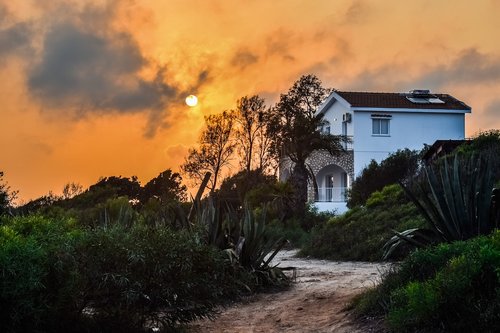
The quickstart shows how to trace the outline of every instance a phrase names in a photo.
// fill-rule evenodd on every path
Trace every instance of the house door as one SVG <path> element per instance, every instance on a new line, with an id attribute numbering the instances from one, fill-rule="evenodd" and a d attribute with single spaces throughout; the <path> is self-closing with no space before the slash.
<path id="1" fill-rule="evenodd" d="M 326 196 L 326 201 L 330 202 L 333 201 L 334 182 L 334 178 L 332 174 L 326 176 L 325 186 Z"/>

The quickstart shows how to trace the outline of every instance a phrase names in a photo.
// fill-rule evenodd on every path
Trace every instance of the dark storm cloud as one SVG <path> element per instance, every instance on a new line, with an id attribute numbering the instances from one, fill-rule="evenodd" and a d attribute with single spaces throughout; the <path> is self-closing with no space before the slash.
<path id="1" fill-rule="evenodd" d="M 30 92 L 40 103 L 44 112 L 60 113 L 64 112 L 76 118 L 80 118 L 95 114 L 134 113 L 140 112 L 149 115 L 144 136 L 155 136 L 157 129 L 170 126 L 165 120 L 173 106 L 184 104 L 184 96 L 197 90 L 210 80 L 209 69 L 200 70 L 195 82 L 183 89 L 171 79 L 172 69 L 154 63 L 145 57 L 136 41 L 129 32 L 113 28 L 117 5 L 117 1 L 110 1 L 103 5 L 88 4 L 77 10 L 64 1 L 47 9 L 47 16 L 51 17 L 43 35 L 37 37 L 44 41 L 35 61 L 27 71 L 27 84 Z M 147 79 L 140 74 L 149 73 Z"/>
<path id="2" fill-rule="evenodd" d="M 237 51 L 234 55 L 231 60 L 231 65 L 238 68 L 242 70 L 249 66 L 258 62 L 259 58 L 257 55 L 247 50 L 242 49 Z"/>
<path id="3" fill-rule="evenodd" d="M 100 35 L 69 23 L 64 23 L 52 27 L 45 37 L 43 52 L 40 60 L 29 74 L 28 83 L 30 90 L 44 103 L 52 107 L 66 107 L 77 103 L 83 112 L 98 111 L 105 109 L 111 109 L 121 112 L 128 112 L 146 109 L 158 109 L 163 107 L 166 99 L 175 97 L 177 93 L 176 89 L 164 83 L 164 70 L 159 70 L 154 80 L 148 81 L 139 77 L 136 73 L 148 63 L 141 54 L 139 48 L 130 35 L 123 33 L 117 33 L 106 35 Z"/>

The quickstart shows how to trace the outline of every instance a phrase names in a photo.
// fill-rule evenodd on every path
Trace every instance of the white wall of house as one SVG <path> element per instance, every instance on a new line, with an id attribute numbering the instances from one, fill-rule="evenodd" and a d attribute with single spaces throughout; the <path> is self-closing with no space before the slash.
<path id="1" fill-rule="evenodd" d="M 324 119 L 330 123 L 330 129 L 331 127 L 330 133 L 336 135 L 347 134 L 345 135 L 352 136 L 353 134 L 353 122 L 347 123 L 347 133 L 343 133 L 342 130 L 343 114 L 349 111 L 347 107 L 339 102 L 334 102 L 324 113 Z"/>
<path id="2" fill-rule="evenodd" d="M 355 176 L 358 176 L 364 167 L 373 159 L 379 162 L 386 158 L 389 154 L 398 150 L 406 148 L 419 150 L 423 148 L 424 144 L 431 144 L 440 139 L 464 139 L 465 127 L 465 120 L 464 113 L 406 112 L 378 111 L 355 111 L 353 116 L 354 130 L 354 170 Z M 389 121 L 389 136 L 378 136 L 372 134 L 372 114 L 387 114 L 392 116 Z"/>

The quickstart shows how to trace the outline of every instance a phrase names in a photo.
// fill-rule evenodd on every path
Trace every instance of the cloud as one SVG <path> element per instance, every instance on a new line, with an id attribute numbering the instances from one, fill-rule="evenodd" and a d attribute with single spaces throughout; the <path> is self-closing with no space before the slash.
<path id="1" fill-rule="evenodd" d="M 438 91 L 450 85 L 459 85 L 463 86 L 485 84 L 496 84 L 500 79 L 500 57 L 495 55 L 482 53 L 473 48 L 460 51 L 454 60 L 448 64 L 437 64 L 421 71 L 421 74 L 414 76 L 409 75 L 402 79 L 400 73 L 408 73 L 414 66 L 422 65 L 417 63 L 413 64 L 405 63 L 384 64 L 374 69 L 365 70 L 358 74 L 348 85 L 350 89 L 356 89 L 384 91 L 392 90 L 405 91 L 412 89 L 429 89 L 432 91 Z"/>
<path id="2" fill-rule="evenodd" d="M 487 105 L 482 114 L 480 114 L 480 122 L 486 126 L 492 128 L 499 128 L 500 122 L 500 99 L 496 99 Z"/>
<path id="3" fill-rule="evenodd" d="M 417 86 L 426 86 L 433 89 L 437 89 L 451 83 L 464 85 L 477 84 L 485 84 L 496 83 L 500 78 L 500 57 L 489 54 L 484 54 L 473 48 L 469 48 L 460 52 L 455 60 L 450 65 L 442 64 L 433 68 L 414 81 Z"/>
<path id="4" fill-rule="evenodd" d="M 231 65 L 238 68 L 242 70 L 251 65 L 257 63 L 259 59 L 258 55 L 255 54 L 247 50 L 242 49 L 237 51 L 234 55 L 231 60 Z"/>
<path id="5" fill-rule="evenodd" d="M 171 79 L 170 72 L 166 66 L 152 63 L 142 52 L 139 45 L 129 32 L 114 29 L 112 22 L 115 14 L 111 5 L 101 7 L 86 6 L 78 12 L 73 11 L 66 6 L 55 9 L 52 13 L 59 13 L 62 17 L 50 26 L 42 37 L 43 43 L 37 62 L 29 68 L 27 75 L 27 83 L 30 93 L 40 102 L 45 112 L 65 112 L 78 119 L 94 114 L 125 113 L 136 113 L 141 112 L 149 114 L 145 132 L 145 137 L 153 137 L 159 128 L 169 127 L 165 121 L 168 112 L 178 105 L 182 104 L 187 91 L 198 89 L 210 79 L 208 68 L 201 71 L 192 86 L 184 89 Z"/>
<path id="6" fill-rule="evenodd" d="M 4 60 L 7 56 L 15 54 L 20 55 L 24 55 L 31 54 L 32 49 L 30 44 L 33 32 L 31 24 L 27 22 L 20 22 L 8 24 L 6 22 L 9 16 L 8 9 L 0 4 L 0 58 Z"/>
<path id="7" fill-rule="evenodd" d="M 281 56 L 283 60 L 290 61 L 294 61 L 295 57 L 291 54 L 291 50 L 294 44 L 299 42 L 294 40 L 294 35 L 290 30 L 279 29 L 269 34 L 265 41 L 266 53 L 268 56 L 272 56 L 276 55 Z"/>
<path id="8" fill-rule="evenodd" d="M 162 100 L 164 96 L 169 97 L 175 96 L 176 92 L 174 88 L 162 83 L 163 72 L 159 70 L 154 80 L 146 81 L 138 76 L 138 71 L 147 64 L 138 47 L 129 35 L 124 33 L 101 36 L 84 30 L 70 23 L 63 23 L 52 28 L 45 37 L 44 45 L 41 60 L 29 73 L 28 82 L 29 88 L 42 102 L 51 107 L 66 107 L 74 105 L 79 105 L 84 113 L 104 109 L 115 109 L 121 112 L 135 111 L 150 108 L 156 109 L 162 106 Z"/>
<path id="9" fill-rule="evenodd" d="M 367 3 L 359 0 L 356 0 L 351 3 L 347 9 L 344 18 L 344 22 L 342 23 L 349 24 L 359 24 L 365 21 L 366 17 L 366 15 L 368 12 Z"/>

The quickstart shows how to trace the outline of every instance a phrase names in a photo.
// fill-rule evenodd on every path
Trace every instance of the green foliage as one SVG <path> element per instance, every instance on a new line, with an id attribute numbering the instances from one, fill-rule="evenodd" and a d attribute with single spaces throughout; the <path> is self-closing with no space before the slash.
<path id="1" fill-rule="evenodd" d="M 287 221 L 286 225 L 277 220 L 273 220 L 266 226 L 265 235 L 266 239 L 278 239 L 281 237 L 289 241 L 289 246 L 293 248 L 301 248 L 309 241 L 310 233 L 305 231 L 299 224 L 298 219 L 292 219 Z"/>
<path id="2" fill-rule="evenodd" d="M 416 330 L 452 332 L 497 332 L 500 328 L 500 232 L 497 231 L 488 237 L 480 237 L 465 241 L 441 244 L 436 247 L 418 250 L 408 257 L 399 268 L 393 270 L 385 276 L 382 283 L 357 300 L 357 309 L 360 313 L 374 315 L 381 314 L 387 316 L 390 327 L 397 332 L 412 332 Z"/>
<path id="3" fill-rule="evenodd" d="M 463 159 L 460 155 L 456 155 L 452 158 L 445 158 L 435 166 L 428 166 L 424 168 L 425 181 L 421 181 L 413 184 L 412 188 L 403 186 L 407 194 L 415 204 L 431 229 L 422 229 L 408 230 L 403 233 L 398 233 L 385 245 L 386 257 L 396 250 L 405 241 L 421 247 L 440 242 L 449 242 L 457 240 L 465 240 L 480 235 L 485 235 L 497 228 L 500 222 L 497 214 L 492 213 L 492 194 L 494 178 L 491 162 L 483 157 L 471 156 Z"/>
<path id="4" fill-rule="evenodd" d="M 137 225 L 128 228 L 121 224 L 114 224 L 105 228 L 79 229 L 72 220 L 55 220 L 37 216 L 1 218 L 0 231 L 0 323 L 0 331 L 5 332 L 32 331 L 36 329 L 41 331 L 62 332 L 70 331 L 135 332 L 143 330 L 145 326 L 167 327 L 196 318 L 211 316 L 215 305 L 235 297 L 245 285 L 253 287 L 253 279 L 247 272 L 231 264 L 220 251 L 201 242 L 198 235 L 185 232 L 174 232 L 166 228 L 153 228 Z"/>
<path id="5" fill-rule="evenodd" d="M 217 247 L 227 253 L 232 262 L 237 266 L 241 266 L 253 274 L 256 280 L 255 284 L 257 287 L 271 285 L 286 285 L 287 280 L 280 270 L 274 267 L 269 266 L 270 262 L 281 248 L 286 245 L 287 241 L 282 235 L 275 235 L 267 233 L 267 224 L 266 209 L 252 211 L 247 205 L 243 212 L 243 217 L 240 219 L 234 210 L 228 205 L 225 212 L 218 203 L 209 198 L 201 207 L 196 214 L 196 224 L 201 227 L 204 232 L 206 241 L 210 244 Z"/>
<path id="6" fill-rule="evenodd" d="M 214 305 L 228 296 L 234 296 L 237 288 L 219 252 L 198 242 L 186 233 L 174 233 L 164 228 L 156 229 L 136 227 L 125 231 L 121 226 L 108 229 L 99 229 L 89 235 L 77 252 L 85 255 L 78 258 L 79 266 L 86 275 L 85 296 L 91 303 L 92 308 L 96 310 L 99 318 L 105 321 L 112 320 L 126 320 L 133 327 L 142 327 L 147 323 L 170 326 L 178 322 L 187 322 L 197 318 L 210 316 Z"/>
<path id="7" fill-rule="evenodd" d="M 492 130 L 478 133 L 472 140 L 466 142 L 457 148 L 457 153 L 467 156 L 475 155 L 479 154 L 485 156 L 489 159 L 495 174 L 494 177 L 496 182 L 500 182 L 500 130 Z"/>
<path id="8" fill-rule="evenodd" d="M 243 170 L 230 177 L 225 178 L 216 194 L 219 200 L 223 201 L 229 204 L 234 208 L 243 207 L 245 202 L 250 200 L 249 204 L 253 207 L 257 207 L 264 203 L 272 200 L 271 194 L 273 186 L 276 182 L 276 177 L 264 174 L 260 169 L 248 171 Z M 263 193 L 263 196 L 258 196 L 258 193 Z"/>
<path id="9" fill-rule="evenodd" d="M 9 212 L 11 203 L 15 198 L 18 192 L 14 191 L 14 192 L 10 190 L 10 188 L 7 184 L 3 179 L 4 174 L 1 170 L 0 173 L 0 216 Z"/>
<path id="10" fill-rule="evenodd" d="M 311 175 L 306 163 L 307 158 L 316 150 L 324 150 L 333 155 L 338 155 L 343 151 L 342 146 L 343 137 L 325 133 L 320 130 L 324 122 L 323 115 L 315 112 L 328 95 L 330 90 L 323 88 L 320 80 L 315 75 L 304 75 L 296 81 L 286 94 L 281 94 L 279 101 L 272 110 L 267 129 L 271 142 L 271 148 L 276 158 L 289 158 L 294 164 L 289 181 L 294 189 L 293 198 L 294 204 L 291 208 L 300 216 L 305 212 L 307 197 L 307 181 Z"/>
<path id="11" fill-rule="evenodd" d="M 368 166 L 363 169 L 360 176 L 356 178 L 348 195 L 348 207 L 352 208 L 357 205 L 364 205 L 369 197 L 375 192 L 380 190 L 384 187 L 388 185 L 400 182 L 406 182 L 417 173 L 419 168 L 420 152 L 406 149 L 399 150 L 391 154 L 379 164 L 373 159 Z"/>
<path id="12" fill-rule="evenodd" d="M 339 260 L 353 260 L 374 261 L 381 260 L 383 253 L 382 248 L 384 243 L 392 234 L 390 229 L 401 230 L 423 226 L 424 222 L 414 205 L 408 201 L 399 185 L 394 184 L 385 187 L 380 191 L 374 193 L 369 197 L 367 207 L 357 207 L 342 215 L 330 219 L 326 224 L 318 225 L 312 229 L 310 240 L 301 250 L 302 255 Z M 402 251 L 399 255 L 404 256 L 406 252 Z"/>

